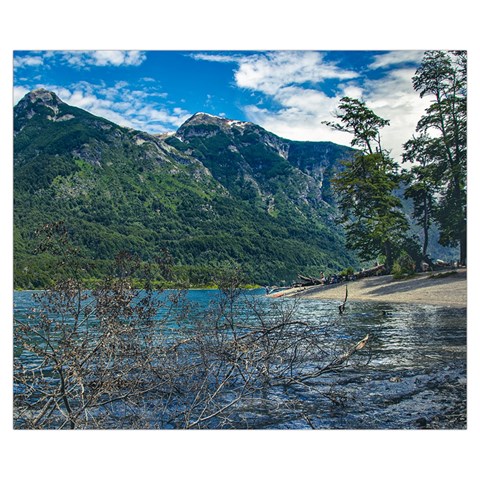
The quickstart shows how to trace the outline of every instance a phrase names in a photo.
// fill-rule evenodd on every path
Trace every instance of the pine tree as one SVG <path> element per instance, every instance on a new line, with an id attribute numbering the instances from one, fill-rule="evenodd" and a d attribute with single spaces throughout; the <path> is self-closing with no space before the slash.
<path id="1" fill-rule="evenodd" d="M 340 112 L 336 115 L 341 123 L 325 122 L 333 128 L 353 134 L 351 145 L 360 149 L 351 161 L 344 162 L 345 168 L 334 180 L 334 186 L 339 199 L 339 206 L 342 213 L 341 220 L 345 226 L 347 237 L 347 246 L 356 249 L 364 260 L 370 260 L 384 254 L 386 271 L 390 271 L 395 257 L 404 238 L 408 225 L 401 209 L 401 202 L 393 193 L 399 184 L 398 166 L 390 157 L 388 152 L 382 148 L 380 130 L 390 122 L 378 116 L 360 100 L 344 97 L 341 101 L 339 107 Z"/>
<path id="2" fill-rule="evenodd" d="M 405 198 L 410 198 L 413 202 L 413 215 L 423 232 L 422 259 L 428 262 L 428 257 L 427 253 L 429 242 L 429 233 L 435 213 L 437 202 L 436 198 L 438 178 L 439 173 L 435 163 L 436 157 L 436 152 L 432 149 L 431 138 L 424 134 L 417 137 L 414 136 L 404 144 L 403 163 L 409 162 L 413 164 L 410 170 L 404 172 L 404 178 L 408 186 L 404 193 Z"/>

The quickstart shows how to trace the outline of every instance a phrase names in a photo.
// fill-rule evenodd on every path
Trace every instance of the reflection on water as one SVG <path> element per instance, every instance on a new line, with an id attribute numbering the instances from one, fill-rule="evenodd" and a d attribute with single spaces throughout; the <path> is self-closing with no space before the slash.
<path id="1" fill-rule="evenodd" d="M 268 408 L 268 402 L 253 401 L 242 406 L 237 413 L 240 423 L 254 421 L 256 428 L 391 429 L 440 428 L 466 428 L 466 309 L 454 309 L 437 306 L 359 302 L 347 302 L 346 314 L 338 315 L 338 301 L 324 300 L 302 300 L 297 304 L 296 319 L 324 325 L 326 332 L 336 338 L 355 339 L 359 340 L 369 334 L 369 362 L 360 369 L 352 368 L 322 377 L 321 389 L 298 386 L 287 392 L 283 389 L 273 390 L 270 395 L 276 395 L 285 402 L 301 401 L 308 414 L 306 423 L 276 410 L 274 415 Z M 195 290 L 187 293 L 187 299 L 197 305 L 191 310 L 196 317 L 218 296 L 218 292 Z M 15 316 L 25 319 L 32 304 L 32 292 L 16 292 L 14 299 Z M 271 306 L 272 302 L 295 302 L 290 299 L 266 299 L 261 290 L 248 293 L 248 298 L 254 297 L 264 306 Z"/>

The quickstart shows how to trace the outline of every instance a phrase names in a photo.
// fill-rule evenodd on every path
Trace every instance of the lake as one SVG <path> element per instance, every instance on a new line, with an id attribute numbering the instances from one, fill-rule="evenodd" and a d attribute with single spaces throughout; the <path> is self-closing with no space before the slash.
<path id="1" fill-rule="evenodd" d="M 244 303 L 239 303 L 237 318 L 244 319 L 248 316 L 248 304 L 252 301 L 271 316 L 278 309 L 293 308 L 295 320 L 313 326 L 324 338 L 338 349 L 338 345 L 349 345 L 369 335 L 368 349 L 362 350 L 359 361 L 354 362 L 337 372 L 328 372 L 312 382 L 299 382 L 287 388 L 276 386 L 269 388 L 264 402 L 259 396 L 237 404 L 228 428 L 287 429 L 313 428 L 318 429 L 466 429 L 466 309 L 456 309 L 434 306 L 361 302 L 347 302 L 346 312 L 341 316 L 338 312 L 339 302 L 327 300 L 270 299 L 265 297 L 263 289 L 247 291 Z M 192 290 L 187 292 L 186 299 L 190 304 L 189 313 L 192 319 L 199 319 L 219 298 L 219 292 L 214 290 Z M 24 291 L 14 293 L 15 316 L 24 320 L 33 305 L 32 292 Z M 149 408 L 154 416 L 157 403 L 152 398 Z M 300 409 L 303 415 L 298 416 L 291 413 Z M 165 309 L 158 314 L 158 321 L 164 313 Z M 209 428 L 220 428 L 213 423 Z"/>

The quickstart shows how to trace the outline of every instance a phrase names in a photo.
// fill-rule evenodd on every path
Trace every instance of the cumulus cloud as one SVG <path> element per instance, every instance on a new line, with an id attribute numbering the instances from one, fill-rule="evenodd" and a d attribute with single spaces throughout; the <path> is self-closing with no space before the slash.
<path id="1" fill-rule="evenodd" d="M 93 114 L 107 119 L 122 126 L 155 133 L 162 133 L 178 128 L 185 120 L 191 116 L 190 112 L 178 107 L 171 108 L 160 101 L 164 98 L 164 92 L 159 92 L 153 87 L 143 89 L 133 88 L 125 81 L 116 82 L 110 85 L 103 83 L 97 84 L 81 81 L 66 87 L 57 85 L 45 84 L 34 84 L 31 89 L 42 87 L 55 92 L 61 100 L 69 104 L 86 110 Z M 16 103 L 30 90 L 23 86 L 14 88 L 14 98 Z"/>
<path id="2" fill-rule="evenodd" d="M 322 53 L 310 51 L 280 51 L 242 57 L 238 61 L 239 67 L 235 74 L 235 79 L 238 86 L 258 91 L 271 95 L 276 95 L 284 86 L 311 83 L 317 84 L 329 79 L 336 79 L 343 80 L 357 77 L 358 73 L 340 68 L 336 65 L 325 61 Z"/>
<path id="3" fill-rule="evenodd" d="M 14 56 L 14 68 L 34 67 L 43 65 L 44 61 L 43 55 L 34 55 Z"/>
<path id="4" fill-rule="evenodd" d="M 51 64 L 57 63 L 70 66 L 75 68 L 104 67 L 119 67 L 140 66 L 146 59 L 146 53 L 139 51 L 110 50 L 75 51 L 42 51 L 24 55 L 20 52 L 15 52 L 14 59 L 14 66 L 16 69 L 20 68 L 40 66 L 47 67 Z"/>
<path id="5" fill-rule="evenodd" d="M 412 87 L 412 78 L 415 72 L 415 68 L 391 69 L 385 76 L 378 80 L 365 82 L 366 93 L 364 98 L 368 106 L 380 116 L 390 120 L 390 126 L 384 128 L 383 133 L 384 144 L 387 148 L 391 148 L 394 158 L 399 159 L 402 152 L 402 146 L 415 132 L 416 124 L 430 103 L 428 98 L 421 99 Z"/>
<path id="6" fill-rule="evenodd" d="M 364 95 L 365 94 L 364 89 L 357 85 L 350 85 L 346 84 L 348 85 L 340 85 L 340 87 L 342 91 L 342 95 L 345 96 L 356 99 L 362 99 Z"/>
<path id="7" fill-rule="evenodd" d="M 243 55 L 202 54 L 196 56 L 196 60 L 234 62 L 238 65 L 233 75 L 236 87 L 250 90 L 255 93 L 256 103 L 244 106 L 244 111 L 248 119 L 283 137 L 299 140 L 327 140 L 348 145 L 352 139 L 349 134 L 333 131 L 321 122 L 331 121 L 341 98 L 346 96 L 364 100 L 377 114 L 391 121 L 391 126 L 384 129 L 384 143 L 396 158 L 400 158 L 402 146 L 415 131 L 416 124 L 427 105 L 412 88 L 411 79 L 415 70 L 411 65 L 418 65 L 424 52 L 411 50 L 387 52 L 375 56 L 368 68 L 379 72 L 373 81 L 361 70 L 341 68 L 338 64 L 326 60 L 324 53 L 307 51 L 283 51 Z M 264 106 L 264 102 L 268 103 L 268 108 Z M 329 88 L 324 88 L 326 81 Z"/>
<path id="8" fill-rule="evenodd" d="M 108 66 L 113 66 L 117 67 L 122 66 L 137 66 L 143 63 L 146 58 L 145 52 L 135 51 L 109 50 L 100 50 L 96 51 L 73 51 L 57 52 L 63 62 L 75 67 L 82 67 L 95 66 L 99 67 Z"/>
<path id="9" fill-rule="evenodd" d="M 374 60 L 369 66 L 369 68 L 376 69 L 382 68 L 386 68 L 400 64 L 413 63 L 417 64 L 421 61 L 424 52 L 420 50 L 406 50 L 402 51 L 394 51 L 388 52 L 374 56 Z"/>
<path id="10" fill-rule="evenodd" d="M 352 137 L 346 133 L 333 131 L 321 121 L 333 119 L 328 115 L 322 115 L 318 112 L 307 115 L 301 110 L 292 108 L 284 109 L 274 112 L 264 108 L 260 108 L 254 105 L 250 105 L 245 108 L 246 115 L 251 121 L 260 125 L 266 129 L 284 138 L 309 141 L 316 140 L 330 141 L 345 145 L 349 145 Z"/>
<path id="11" fill-rule="evenodd" d="M 13 89 L 13 102 L 15 106 L 19 102 L 17 101 L 21 100 L 29 91 L 30 90 L 22 86 L 15 86 Z"/>
<path id="12" fill-rule="evenodd" d="M 279 89 L 275 99 L 281 107 L 277 111 L 252 105 L 245 107 L 245 112 L 250 120 L 283 137 L 298 140 L 326 139 L 342 143 L 350 143 L 350 135 L 333 131 L 321 122 L 332 120 L 332 115 L 338 103 L 339 97 L 330 97 L 318 90 L 290 86 Z"/>

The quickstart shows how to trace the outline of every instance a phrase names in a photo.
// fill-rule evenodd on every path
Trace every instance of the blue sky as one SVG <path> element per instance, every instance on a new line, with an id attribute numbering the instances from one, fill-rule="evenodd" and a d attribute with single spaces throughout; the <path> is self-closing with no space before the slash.
<path id="1" fill-rule="evenodd" d="M 90 50 L 86 51 L 14 51 L 14 103 L 30 90 L 41 87 L 55 91 L 65 102 L 85 109 L 122 125 L 153 133 L 173 132 L 191 115 L 199 111 L 234 119 L 254 122 L 283 137 L 298 140 L 328 140 L 349 145 L 350 139 L 348 134 L 332 131 L 321 122 L 331 119 L 340 99 L 345 95 L 363 99 L 379 115 L 391 121 L 391 126 L 384 129 L 384 142 L 397 158 L 401 153 L 401 145 L 410 138 L 428 100 L 421 100 L 411 86 L 411 79 L 422 58 L 423 52 L 418 50 L 378 51 L 150 51 Z"/>

